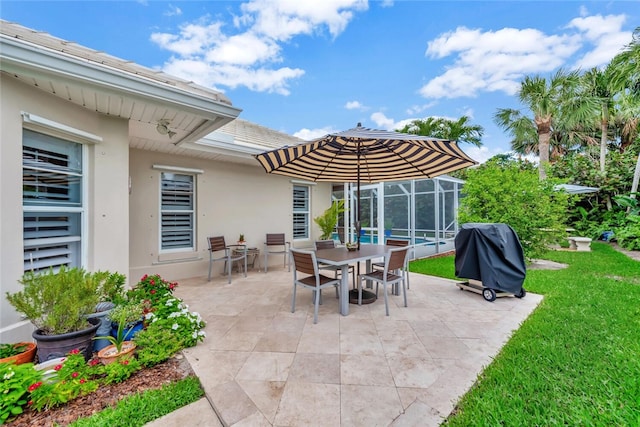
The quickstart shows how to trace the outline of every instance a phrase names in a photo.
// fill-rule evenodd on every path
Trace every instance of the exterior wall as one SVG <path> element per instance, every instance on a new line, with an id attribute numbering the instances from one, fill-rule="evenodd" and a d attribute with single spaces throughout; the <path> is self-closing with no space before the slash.
<path id="1" fill-rule="evenodd" d="M 0 289 L 0 342 L 13 342 L 19 340 L 29 340 L 32 328 L 30 323 L 21 319 L 4 297 L 5 293 L 18 291 L 22 288 L 18 282 L 23 272 L 22 189 L 22 135 L 23 123 L 21 112 L 28 112 L 58 123 L 101 136 L 104 140 L 96 145 L 85 144 L 87 163 L 84 167 L 87 199 L 83 243 L 83 266 L 90 271 L 105 270 L 126 272 L 129 264 L 128 227 L 129 210 L 127 193 L 128 175 L 128 121 L 98 114 L 74 105 L 0 74 L 0 85 L 2 92 L 0 99 Z"/>
<path id="2" fill-rule="evenodd" d="M 288 241 L 292 241 L 292 198 L 293 184 L 290 178 L 266 174 L 256 161 L 256 166 L 206 160 L 189 157 L 178 157 L 160 153 L 132 149 L 130 153 L 131 186 L 130 201 L 130 282 L 134 283 L 144 274 L 159 274 L 168 281 L 207 275 L 209 258 L 207 237 L 223 235 L 227 244 L 235 244 L 240 233 L 244 234 L 248 247 L 257 247 L 262 251 L 266 233 L 285 232 Z M 159 203 L 161 170 L 153 169 L 157 165 L 202 170 L 196 176 L 196 250 L 187 252 L 160 253 Z M 313 237 L 319 235 L 319 230 L 312 219 L 329 207 L 331 186 L 325 183 L 310 186 L 311 217 L 311 239 L 292 242 L 295 247 L 312 247 Z M 212 276 L 222 274 L 223 263 L 216 262 Z M 268 264 L 276 266 L 282 260 L 272 255 Z M 265 261 L 261 252 L 260 265 Z"/>

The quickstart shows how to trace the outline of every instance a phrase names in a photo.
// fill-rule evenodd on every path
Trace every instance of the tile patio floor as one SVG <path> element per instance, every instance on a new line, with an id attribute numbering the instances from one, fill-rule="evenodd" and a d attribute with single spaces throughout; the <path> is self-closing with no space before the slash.
<path id="1" fill-rule="evenodd" d="M 390 296 L 390 317 L 385 316 L 383 299 L 364 306 L 350 305 L 349 317 L 338 314 L 338 302 L 333 291 L 325 292 L 317 324 L 313 325 L 313 308 L 310 291 L 299 288 L 295 313 L 291 313 L 292 274 L 279 267 L 267 272 L 249 271 L 247 279 L 235 273 L 231 285 L 221 276 L 214 277 L 209 283 L 204 276 L 181 281 L 175 293 L 207 321 L 205 342 L 183 352 L 203 384 L 209 402 L 225 426 L 422 426 L 438 426 L 453 409 L 457 400 L 470 388 L 477 376 L 542 299 L 539 295 L 529 294 L 521 300 L 510 297 L 499 298 L 493 303 L 486 302 L 481 295 L 459 290 L 453 281 L 411 273 L 407 308 L 402 307 L 402 296 Z M 220 425 L 216 419 L 198 425 Z M 202 416 L 202 402 L 198 402 L 196 411 Z"/>

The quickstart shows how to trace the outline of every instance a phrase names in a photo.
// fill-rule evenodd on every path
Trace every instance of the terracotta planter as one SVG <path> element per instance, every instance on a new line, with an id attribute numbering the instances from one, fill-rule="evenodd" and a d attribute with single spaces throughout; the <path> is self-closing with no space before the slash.
<path id="1" fill-rule="evenodd" d="M 19 342 L 14 345 L 26 345 L 27 349 L 23 352 L 19 354 L 12 356 L 0 359 L 0 363 L 10 363 L 21 364 L 26 363 L 33 362 L 36 352 L 37 347 L 35 343 L 29 342 Z"/>
<path id="2" fill-rule="evenodd" d="M 132 354 L 135 350 L 137 346 L 135 342 L 131 341 L 124 341 L 122 344 L 122 348 L 120 352 L 117 352 L 115 345 L 110 345 L 102 349 L 98 353 L 98 357 L 104 365 L 110 364 L 116 361 L 122 357 Z"/>

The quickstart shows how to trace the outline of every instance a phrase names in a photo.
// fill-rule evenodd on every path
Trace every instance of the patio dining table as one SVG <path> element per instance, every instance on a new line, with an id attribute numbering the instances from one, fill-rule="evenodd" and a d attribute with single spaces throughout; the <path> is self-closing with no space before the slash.
<path id="1" fill-rule="evenodd" d="M 349 293 L 348 268 L 350 264 L 366 261 L 367 272 L 371 267 L 371 260 L 385 256 L 386 252 L 393 247 L 387 245 L 367 244 L 361 244 L 360 249 L 352 251 L 348 251 L 346 247 L 340 247 L 316 250 L 316 257 L 318 262 L 340 267 L 341 271 L 340 304 L 340 313 L 344 316 L 349 315 Z"/>

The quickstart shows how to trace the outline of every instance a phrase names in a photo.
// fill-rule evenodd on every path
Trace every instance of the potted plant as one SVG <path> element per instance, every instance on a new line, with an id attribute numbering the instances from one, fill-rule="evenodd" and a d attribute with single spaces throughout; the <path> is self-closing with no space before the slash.
<path id="1" fill-rule="evenodd" d="M 11 363 L 20 364 L 32 362 L 34 360 L 36 351 L 36 344 L 31 342 L 17 342 L 19 343 L 7 344 L 0 344 L 0 363 Z"/>
<path id="2" fill-rule="evenodd" d="M 87 318 L 99 318 L 100 324 L 96 332 L 96 335 L 104 336 L 110 334 L 112 321 L 109 318 L 109 314 L 116 304 L 121 303 L 125 298 L 124 288 L 126 277 L 119 273 L 111 273 L 106 280 L 102 282 L 98 290 L 99 300 L 95 308 L 95 312 L 87 315 Z M 109 341 L 104 339 L 94 340 L 93 347 L 94 351 L 98 351 L 110 344 Z"/>
<path id="3" fill-rule="evenodd" d="M 93 313 L 100 298 L 100 290 L 105 288 L 111 274 L 107 272 L 88 272 L 81 268 L 61 266 L 57 272 L 52 269 L 40 273 L 26 272 L 20 281 L 24 285 L 22 290 L 12 294 L 6 293 L 7 300 L 19 312 L 25 315 L 36 328 L 32 335 L 36 341 L 38 361 L 42 362 L 59 357 L 63 357 L 72 349 L 79 349 L 88 361 L 92 355 L 93 347 L 92 340 L 100 323 L 98 318 L 87 318 L 87 314 Z"/>
<path id="4" fill-rule="evenodd" d="M 111 336 L 116 338 L 122 326 L 127 331 L 126 333 L 125 340 L 130 340 L 139 330 L 143 329 L 143 317 L 145 306 L 143 302 L 135 301 L 124 301 L 113 308 L 109 314 L 109 318 L 111 322 Z"/>
<path id="5" fill-rule="evenodd" d="M 127 321 L 126 317 L 127 313 L 124 309 L 115 314 L 121 317 L 116 317 L 112 314 L 110 317 L 118 324 L 115 336 L 109 335 L 96 337 L 93 339 L 101 339 L 108 340 L 111 344 L 98 351 L 98 357 L 102 363 L 106 365 L 114 362 L 120 358 L 131 354 L 136 348 L 136 343 L 132 341 L 131 342 L 133 325 L 127 329 Z"/>
<path id="6" fill-rule="evenodd" d="M 245 238 L 244 234 L 240 233 L 239 236 L 237 243 L 240 244 L 245 244 Z"/>
<path id="7" fill-rule="evenodd" d="M 320 238 L 321 240 L 325 240 L 330 239 L 336 226 L 338 222 L 340 213 L 344 212 L 344 200 L 334 200 L 330 207 L 325 210 L 322 215 L 314 218 L 314 222 L 319 226 L 322 232 Z"/>

